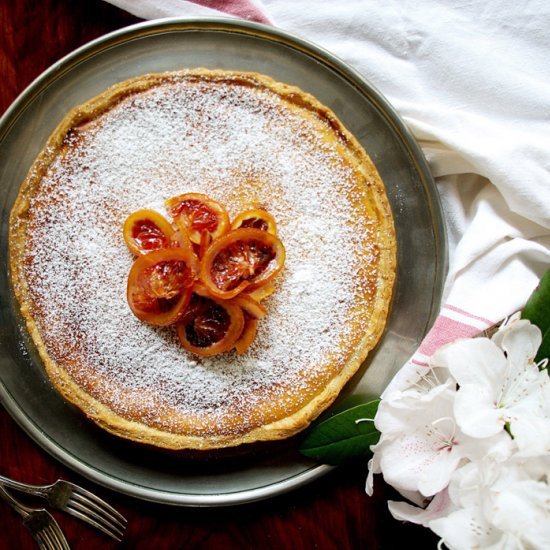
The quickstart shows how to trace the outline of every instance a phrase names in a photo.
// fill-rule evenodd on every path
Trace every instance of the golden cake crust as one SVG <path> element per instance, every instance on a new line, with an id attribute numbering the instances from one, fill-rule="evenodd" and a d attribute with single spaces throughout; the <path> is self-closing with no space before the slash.
<path id="1" fill-rule="evenodd" d="M 304 428 L 331 404 L 382 336 L 389 310 L 395 275 L 396 247 L 392 216 L 384 187 L 375 167 L 357 140 L 345 129 L 333 112 L 304 91 L 255 73 L 196 69 L 142 76 L 120 83 L 70 112 L 59 125 L 32 166 L 13 207 L 10 220 L 10 269 L 14 289 L 29 331 L 55 388 L 105 430 L 125 438 L 169 449 L 213 449 L 253 442 L 288 438 Z M 211 359 L 194 358 L 179 346 L 170 330 L 145 326 L 132 316 L 125 301 L 124 276 L 133 261 L 122 240 L 123 219 L 138 208 L 162 209 L 164 199 L 186 192 L 204 192 L 227 206 L 232 217 L 250 205 L 262 205 L 276 217 L 287 253 L 287 264 L 278 282 L 256 342 L 241 358 L 233 352 Z"/>

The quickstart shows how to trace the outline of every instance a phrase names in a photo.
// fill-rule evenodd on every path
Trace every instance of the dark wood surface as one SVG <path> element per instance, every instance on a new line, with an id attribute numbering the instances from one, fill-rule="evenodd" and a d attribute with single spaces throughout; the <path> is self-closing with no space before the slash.
<path id="1" fill-rule="evenodd" d="M 386 500 L 397 496 L 381 480 L 377 480 L 375 495 L 372 499 L 363 492 L 367 470 L 366 463 L 339 469 L 319 480 L 288 494 L 254 504 L 220 509 L 202 509 L 171 507 L 139 501 L 110 491 L 82 478 L 47 454 L 23 432 L 4 409 L 0 408 L 0 472 L 13 478 L 34 483 L 48 483 L 60 477 L 77 482 L 108 500 L 128 518 L 128 526 L 123 542 L 118 544 L 69 516 L 54 511 L 73 549 L 105 548 L 158 549 L 168 548 L 233 549 L 386 549 L 398 548 L 405 544 L 426 548 L 435 548 L 437 540 L 429 531 L 420 527 L 395 521 L 388 513 Z M 97 37 L 119 28 L 139 22 L 136 18 L 100 0 L 71 1 L 67 0 L 0 0 L 0 113 L 4 112 L 29 83 L 53 63 L 76 48 Z M 12 511 L 0 501 L 0 549 L 32 549 L 37 547 Z"/>

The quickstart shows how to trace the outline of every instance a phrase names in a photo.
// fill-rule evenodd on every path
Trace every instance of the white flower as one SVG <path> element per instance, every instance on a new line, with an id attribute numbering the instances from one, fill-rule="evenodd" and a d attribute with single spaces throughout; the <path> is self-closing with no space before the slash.
<path id="1" fill-rule="evenodd" d="M 453 475 L 448 489 L 450 514 L 429 520 L 427 526 L 441 536 L 446 545 L 456 549 L 477 547 L 482 548 L 547 548 L 550 540 L 550 488 L 548 484 L 548 457 L 541 457 L 525 459 L 514 457 L 504 462 L 497 462 L 490 458 L 468 463 L 457 470 Z"/>
<path id="2" fill-rule="evenodd" d="M 519 546 L 517 541 L 510 533 L 504 533 L 487 522 L 483 516 L 479 507 L 458 509 L 445 517 L 434 519 L 428 523 L 428 527 L 442 539 L 446 546 L 452 550 L 470 550 L 474 549 L 495 550 L 518 550 Z"/>
<path id="3" fill-rule="evenodd" d="M 523 541 L 528 548 L 550 548 L 550 487 L 545 483 L 532 480 L 524 480 L 511 483 L 504 489 L 494 495 L 492 510 L 486 510 L 486 514 L 491 516 L 493 524 L 504 532 L 509 532 L 517 539 Z"/>
<path id="4" fill-rule="evenodd" d="M 444 384 L 435 387 L 424 394 L 403 392 L 400 399 L 396 397 L 390 401 L 381 401 L 374 423 L 381 433 L 381 439 L 373 449 L 375 456 L 371 465 L 383 473 L 385 481 L 402 493 L 418 491 L 423 497 L 433 496 L 447 486 L 453 472 L 463 459 L 475 459 L 490 452 L 491 448 L 509 444 L 509 437 L 504 432 L 481 442 L 464 434 L 454 420 L 454 401 L 456 394 L 453 383 L 450 379 Z"/>
<path id="5" fill-rule="evenodd" d="M 388 507 L 390 512 L 395 519 L 402 521 L 407 521 L 427 527 L 431 521 L 441 517 L 445 517 L 457 509 L 450 500 L 447 489 L 445 489 L 436 494 L 425 508 L 414 506 L 405 502 L 388 501 Z"/>
<path id="6" fill-rule="evenodd" d="M 509 534 L 522 543 L 517 547 L 540 548 L 550 548 L 550 487 L 548 483 L 549 469 L 549 457 L 522 458 L 516 455 L 512 459 L 500 464 L 492 465 L 489 481 L 490 485 L 484 493 L 482 504 L 484 516 L 497 528 Z"/>
<path id="7" fill-rule="evenodd" d="M 438 350 L 432 358 L 432 364 L 447 367 L 459 386 L 455 403 L 455 414 L 457 422 L 464 433 L 477 438 L 491 437 L 508 426 L 522 453 L 534 455 L 550 451 L 550 378 L 546 371 L 540 371 L 532 361 L 541 342 L 541 334 L 539 329 L 527 321 L 521 320 L 507 325 L 496 333 L 492 340 L 481 338 L 457 341 Z"/>
<path id="8" fill-rule="evenodd" d="M 373 474 L 382 473 L 385 480 L 411 502 L 389 502 L 389 510 L 396 519 L 414 522 L 429 528 L 441 537 L 447 547 L 457 550 L 479 548 L 491 550 L 550 549 L 550 377 L 533 362 L 541 340 L 540 330 L 527 321 L 516 319 L 500 328 L 492 339 L 480 338 L 457 341 L 442 348 L 433 355 L 427 368 L 410 367 L 384 394 L 374 422 L 381 435 L 369 465 L 367 492 L 372 495 Z"/>

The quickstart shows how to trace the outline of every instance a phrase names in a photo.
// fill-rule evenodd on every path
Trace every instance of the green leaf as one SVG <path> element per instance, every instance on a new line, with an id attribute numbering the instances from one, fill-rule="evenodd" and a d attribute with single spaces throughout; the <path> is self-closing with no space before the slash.
<path id="1" fill-rule="evenodd" d="M 550 357 L 550 268 L 542 277 L 537 287 L 533 292 L 527 302 L 522 312 L 521 317 L 528 320 L 540 328 L 543 338 L 542 342 L 535 359 L 537 361 Z"/>
<path id="2" fill-rule="evenodd" d="M 359 405 L 336 414 L 310 428 L 300 447 L 300 452 L 306 456 L 329 464 L 338 465 L 356 458 L 364 458 L 370 454 L 370 446 L 378 442 L 380 434 L 374 426 L 373 420 L 381 400 L 377 399 L 368 403 Z"/>

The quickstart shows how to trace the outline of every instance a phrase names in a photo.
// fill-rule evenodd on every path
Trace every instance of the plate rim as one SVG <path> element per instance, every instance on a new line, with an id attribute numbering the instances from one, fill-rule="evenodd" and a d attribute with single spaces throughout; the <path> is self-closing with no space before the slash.
<path id="1" fill-rule="evenodd" d="M 119 44 L 149 36 L 174 32 L 223 32 L 250 36 L 289 47 L 317 61 L 337 74 L 375 104 L 378 110 L 402 141 L 426 194 L 434 238 L 435 248 L 440 254 L 435 256 L 434 281 L 431 298 L 430 314 L 426 322 L 426 332 L 434 321 L 439 309 L 442 287 L 447 267 L 447 245 L 446 232 L 439 195 L 423 152 L 399 114 L 377 88 L 352 67 L 327 50 L 290 32 L 259 23 L 223 17 L 171 17 L 142 22 L 121 28 L 101 36 L 75 49 L 50 66 L 32 81 L 16 98 L 0 118 L 0 146 L 17 120 L 36 97 L 58 79 L 86 60 Z M 212 507 L 243 504 L 265 499 L 286 493 L 318 478 L 333 470 L 334 466 L 319 464 L 282 480 L 265 486 L 231 492 L 204 494 L 173 492 L 145 487 L 114 477 L 77 457 L 49 437 L 24 411 L 0 379 L 0 395 L 3 406 L 22 429 L 49 454 L 74 471 L 99 484 L 122 494 L 151 502 L 172 505 L 199 507 Z"/>

